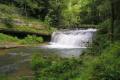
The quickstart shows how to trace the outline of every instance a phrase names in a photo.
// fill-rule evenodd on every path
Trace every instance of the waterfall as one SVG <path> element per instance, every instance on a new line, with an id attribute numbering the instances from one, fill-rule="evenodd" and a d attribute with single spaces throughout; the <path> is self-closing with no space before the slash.
<path id="1" fill-rule="evenodd" d="M 85 48 L 90 44 L 88 43 L 92 43 L 92 40 L 94 32 L 96 32 L 96 29 L 82 29 L 80 30 L 73 30 L 59 31 L 53 32 L 51 40 L 50 45 L 48 45 L 45 47 L 52 48 Z"/>

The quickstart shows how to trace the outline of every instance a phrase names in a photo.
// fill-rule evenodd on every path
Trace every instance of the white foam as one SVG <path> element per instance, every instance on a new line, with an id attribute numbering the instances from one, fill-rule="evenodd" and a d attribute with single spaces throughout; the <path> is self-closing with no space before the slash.
<path id="1" fill-rule="evenodd" d="M 92 42 L 93 33 L 97 31 L 96 29 L 90 29 L 92 28 L 88 29 L 80 30 L 74 30 L 64 31 L 60 31 L 54 32 L 52 35 L 52 37 L 51 41 L 49 45 L 43 47 L 50 48 L 84 48 L 88 47 L 89 43 L 93 43 Z"/>

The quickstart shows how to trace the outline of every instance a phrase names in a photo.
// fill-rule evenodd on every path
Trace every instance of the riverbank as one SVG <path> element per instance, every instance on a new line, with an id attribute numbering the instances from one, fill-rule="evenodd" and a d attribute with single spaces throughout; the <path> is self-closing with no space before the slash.
<path id="1" fill-rule="evenodd" d="M 39 43 L 41 44 L 36 44 L 26 45 L 22 45 L 12 44 L 8 44 L 0 45 L 0 49 L 8 49 L 15 48 L 28 47 L 32 47 L 36 46 L 34 47 L 38 46 L 42 46 L 48 44 L 46 43 Z"/>
<path id="2" fill-rule="evenodd" d="M 20 39 L 20 38 L 9 35 L 8 35 L 1 33 L 0 34 L 0 49 L 6 49 L 13 48 L 24 47 L 28 46 L 26 47 L 31 46 L 38 46 L 46 44 L 46 43 L 42 37 L 41 36 L 29 35 L 26 37 L 22 39 Z"/>
<path id="3" fill-rule="evenodd" d="M 0 45 L 0 49 L 6 49 L 15 48 L 22 47 L 26 47 L 28 45 Z"/>

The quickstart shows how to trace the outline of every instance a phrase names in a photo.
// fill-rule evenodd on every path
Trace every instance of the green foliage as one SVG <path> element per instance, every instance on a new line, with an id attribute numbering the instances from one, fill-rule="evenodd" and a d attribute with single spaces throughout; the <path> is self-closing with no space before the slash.
<path id="1" fill-rule="evenodd" d="M 33 44 L 42 43 L 43 42 L 43 38 L 42 37 L 38 37 L 34 35 L 33 36 L 29 35 L 28 36 L 24 38 L 21 42 L 23 44 Z"/>
<path id="2" fill-rule="evenodd" d="M 81 59 L 74 59 L 76 58 L 68 59 L 63 59 L 56 56 L 47 56 L 49 55 L 45 56 L 44 56 L 37 54 L 38 55 L 34 55 L 32 59 L 32 68 L 34 72 L 35 80 L 72 80 L 72 79 L 80 74 L 81 67 L 79 66 L 82 64 Z"/>
<path id="3" fill-rule="evenodd" d="M 64 0 L 14 0 L 9 1 L 5 0 L 2 0 L 0 1 L 1 5 L 0 9 L 5 13 L 13 13 L 13 15 L 16 11 L 18 15 L 20 13 L 23 15 L 21 16 L 31 17 L 39 19 L 52 26 L 57 27 L 68 27 L 75 26 L 81 24 L 98 24 L 103 22 L 111 18 L 112 14 L 111 9 L 111 1 L 107 0 L 66 0 L 68 1 Z M 118 3 L 116 3 L 120 1 L 116 0 L 114 1 L 113 2 L 117 5 L 113 6 L 116 8 L 115 15 L 118 16 L 120 15 L 116 12 L 119 12 Z M 12 8 L 11 10 L 8 8 Z M 4 4 L 6 5 L 3 5 Z"/>
<path id="4" fill-rule="evenodd" d="M 10 18 L 4 19 L 3 18 L 2 23 L 5 24 L 6 27 L 9 28 L 13 28 L 13 22 L 12 18 L 8 17 Z"/>
<path id="5" fill-rule="evenodd" d="M 16 5 L 1 4 L 0 2 L 0 27 L 1 29 L 5 29 L 6 31 L 6 29 L 18 31 L 32 32 L 37 33 L 46 34 L 50 34 L 52 31 L 52 27 L 47 24 L 41 20 L 39 19 L 34 18 L 36 17 L 29 17 L 31 16 L 27 17 L 23 16 L 22 14 L 23 10 L 22 12 L 21 8 L 14 6 Z"/>
<path id="6" fill-rule="evenodd" d="M 21 76 L 19 80 L 29 80 L 27 77 L 23 76 L 22 77 Z"/>
<path id="7" fill-rule="evenodd" d="M 1 1 L 2 5 L 3 3 L 8 5 L 9 4 L 14 5 L 12 6 L 16 6 L 16 9 L 17 7 L 19 11 L 17 12 L 22 12 L 20 13 L 24 15 L 23 16 L 29 17 L 33 17 L 39 19 L 52 26 L 57 27 L 66 27 L 70 28 L 69 27 L 77 25 L 82 23 L 85 24 L 83 23 L 90 24 L 98 24 L 98 21 L 104 20 L 103 19 L 103 18 L 99 20 L 98 20 L 100 16 L 101 17 L 104 14 L 104 10 L 105 11 L 108 11 L 107 7 L 105 6 L 105 9 L 103 10 L 104 9 L 100 6 L 104 6 L 104 5 L 99 4 L 103 2 L 104 1 L 94 0 L 66 0 L 68 1 L 64 0 L 33 0 L 35 1 L 31 0 L 17 0 L 13 1 L 9 2 L 11 1 L 7 2 L 6 0 L 5 1 Z M 105 5 L 109 6 L 108 2 L 110 1 L 106 1 L 105 4 Z M 103 14 L 99 16 L 99 13 L 101 14 Z"/>
<path id="8" fill-rule="evenodd" d="M 33 45 L 34 44 L 39 44 L 43 42 L 44 41 L 42 37 L 38 37 L 34 35 L 29 35 L 23 39 L 19 39 L 16 37 L 11 36 L 0 33 L 0 44 L 9 43 L 22 44 L 29 44 Z"/>
<path id="9" fill-rule="evenodd" d="M 80 12 L 80 4 L 79 6 L 80 2 L 79 0 L 68 0 L 67 2 L 64 0 L 64 4 L 62 4 L 63 8 L 62 6 L 61 17 L 62 17 L 61 21 L 61 25 L 64 24 L 64 26 L 68 26 L 66 27 L 73 26 L 74 24 L 78 24 L 80 20 L 79 14 Z"/>
<path id="10" fill-rule="evenodd" d="M 20 40 L 16 37 L 9 36 L 4 34 L 0 33 L 0 42 L 12 42 Z"/>
<path id="11" fill-rule="evenodd" d="M 118 80 L 120 79 L 119 74 L 120 76 L 120 67 L 119 69 L 120 63 L 120 53 L 119 55 L 120 51 L 120 43 L 118 42 L 116 42 L 116 43 L 112 45 L 103 51 L 102 55 L 98 57 L 97 57 L 93 60 L 92 61 L 88 60 L 87 63 L 88 64 L 84 64 L 88 67 L 85 67 L 82 73 L 80 78 L 78 79 L 81 80 Z"/>
<path id="12" fill-rule="evenodd" d="M 33 56 L 32 63 L 32 68 L 34 72 L 35 80 L 73 80 L 73 78 L 77 77 L 79 78 L 75 80 L 119 80 L 120 70 L 119 65 L 120 67 L 120 54 L 119 56 L 120 50 L 120 42 L 115 43 L 111 46 L 112 41 L 110 40 L 111 38 L 112 30 L 111 26 L 114 27 L 114 42 L 119 41 L 120 39 L 120 16 L 119 11 L 120 13 L 120 8 L 119 6 L 120 0 L 0 0 L 0 28 L 5 29 L 15 30 L 22 31 L 32 32 L 48 34 L 54 30 L 51 27 L 47 26 L 47 25 L 53 26 L 59 28 L 68 28 L 72 26 L 73 27 L 80 24 L 99 24 L 101 27 L 98 28 L 99 31 L 96 34 L 95 40 L 93 42 L 92 48 L 87 51 L 86 50 L 86 54 L 83 54 L 80 59 L 65 59 L 54 56 L 47 56 L 37 55 Z M 24 39 L 20 39 L 0 33 L 0 43 L 13 42 L 20 44 L 37 44 L 43 42 L 43 38 L 32 35 L 33 36 L 29 35 Z M 19 26 L 14 23 L 14 19 L 17 19 L 18 23 L 22 23 Z M 112 12 L 112 8 L 113 6 L 114 10 Z M 112 23 L 112 18 L 114 18 L 114 20 Z M 20 79 L 26 79 L 24 77 Z M 115 5 L 112 6 L 111 3 Z M 81 62 L 81 59 L 82 59 L 83 62 Z M 1 80 L 3 78 L 1 77 L 0 77 Z M 114 15 L 111 14 L 114 13 Z"/>
<path id="13" fill-rule="evenodd" d="M 119 25 L 120 21 L 118 19 L 117 21 L 116 19 L 114 27 L 115 25 L 116 28 L 114 30 L 114 40 L 116 40 L 120 41 L 120 33 L 119 35 L 120 29 L 120 23 Z"/>
<path id="14" fill-rule="evenodd" d="M 16 16 L 21 14 L 22 13 L 18 10 L 20 9 L 14 6 L 15 5 L 11 5 L 1 4 L 0 2 L 0 18 L 4 18 L 8 17 L 11 18 L 12 16 L 16 17 Z"/>
<path id="15" fill-rule="evenodd" d="M 65 26 L 69 27 L 70 26 L 74 26 L 74 24 L 79 24 L 80 22 L 80 17 L 79 15 L 81 11 L 81 8 L 86 5 L 91 1 L 87 0 L 83 0 L 85 1 L 79 0 L 66 0 L 68 1 L 64 0 L 33 0 L 35 1 L 31 0 L 20 0 L 10 1 L 12 2 L 8 1 L 8 2 L 5 0 L 6 1 L 1 1 L 2 5 L 3 3 L 8 5 L 9 4 L 16 6 L 21 14 L 22 14 L 27 17 L 33 17 L 41 20 L 46 22 L 48 24 L 56 27 L 59 26 Z"/>
<path id="16" fill-rule="evenodd" d="M 98 30 L 94 35 L 93 42 L 91 46 L 91 48 L 87 49 L 86 54 L 93 55 L 93 56 L 97 55 L 98 56 L 99 54 L 100 56 L 104 49 L 106 49 L 109 45 L 110 47 L 111 42 L 110 37 L 110 33 L 109 35 L 110 31 L 110 27 L 111 23 L 110 21 L 112 20 L 109 19 L 101 23 L 98 29 Z"/>
<path id="17" fill-rule="evenodd" d="M 0 75 L 0 80 L 8 80 L 8 77 L 5 75 Z"/>

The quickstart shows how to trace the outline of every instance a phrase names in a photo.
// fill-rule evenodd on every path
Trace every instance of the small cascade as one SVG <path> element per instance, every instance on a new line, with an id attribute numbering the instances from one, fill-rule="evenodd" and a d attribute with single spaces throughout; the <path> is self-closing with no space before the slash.
<path id="1" fill-rule="evenodd" d="M 82 29 L 80 30 L 75 30 L 61 31 L 53 32 L 51 40 L 50 45 L 48 45 L 45 47 L 52 48 L 84 48 L 88 47 L 89 44 L 92 43 L 93 35 L 95 31 L 96 33 L 96 29 Z"/>

